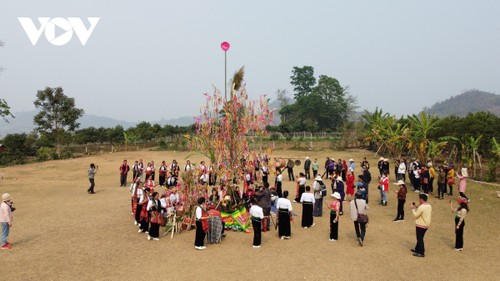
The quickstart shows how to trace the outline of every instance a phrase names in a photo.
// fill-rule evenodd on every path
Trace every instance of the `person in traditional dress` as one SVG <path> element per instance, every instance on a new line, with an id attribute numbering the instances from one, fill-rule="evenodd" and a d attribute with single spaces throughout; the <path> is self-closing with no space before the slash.
<path id="1" fill-rule="evenodd" d="M 159 172 L 159 184 L 160 186 L 164 186 L 165 184 L 167 173 L 168 167 L 166 166 L 166 162 L 163 160 L 161 163 L 161 165 L 158 170 Z"/>
<path id="2" fill-rule="evenodd" d="M 147 237 L 148 240 L 153 240 L 158 241 L 159 239 L 159 230 L 162 212 L 166 208 L 166 204 L 162 206 L 162 201 L 158 200 L 160 196 L 158 192 L 154 192 L 151 197 L 152 197 L 152 200 L 149 200 L 147 205 L 147 209 L 150 214 L 150 224 L 149 233 Z"/>
<path id="3" fill-rule="evenodd" d="M 138 205 L 139 197 L 140 197 L 139 192 L 142 192 L 142 189 L 140 188 L 141 180 L 140 178 L 135 178 L 135 182 L 131 185 L 130 189 L 131 195 L 131 201 L 132 215 L 136 215 L 137 203 Z M 136 225 L 140 222 L 139 221 L 138 217 L 135 217 L 134 221 L 134 225 Z"/>
<path id="4" fill-rule="evenodd" d="M 149 201 L 149 197 L 150 189 L 146 187 L 143 191 L 140 199 L 137 206 L 137 210 L 139 213 L 139 228 L 138 233 L 149 233 L 149 213 L 147 209 L 147 205 Z"/>
<path id="5" fill-rule="evenodd" d="M 282 188 L 282 184 L 283 178 L 282 174 L 281 169 L 278 168 L 277 171 L 277 175 L 275 181 L 276 191 L 278 195 L 278 197 L 282 197 L 283 193 Z"/>
<path id="6" fill-rule="evenodd" d="M 129 165 L 127 164 L 127 160 L 123 160 L 123 162 L 121 166 L 119 167 L 120 175 L 120 186 L 123 187 L 127 185 L 127 176 L 130 169 Z"/>
<path id="7" fill-rule="evenodd" d="M 263 209 L 259 206 L 258 199 L 254 198 L 255 199 L 251 207 L 249 212 L 251 217 L 252 225 L 254 231 L 253 244 L 253 248 L 260 248 L 261 246 L 262 224 L 262 220 L 264 217 Z"/>
<path id="8" fill-rule="evenodd" d="M 299 202 L 300 199 L 305 190 L 305 185 L 307 181 L 305 176 L 304 173 L 300 172 L 299 174 L 299 178 L 296 180 L 297 184 L 297 190 L 296 197 L 294 201 L 295 202 Z"/>
<path id="9" fill-rule="evenodd" d="M 302 227 L 305 229 L 314 226 L 313 215 L 313 206 L 315 202 L 314 196 L 311 192 L 311 190 L 310 186 L 306 186 L 305 188 L 305 192 L 301 195 L 300 202 L 301 202 L 303 206 L 302 219 Z"/>
<path id="10" fill-rule="evenodd" d="M 331 203 L 327 206 L 330 210 L 330 236 L 329 241 L 337 241 L 338 239 L 338 227 L 340 212 L 340 205 L 341 195 L 337 192 L 336 192 L 331 195 L 333 199 Z"/>
<path id="11" fill-rule="evenodd" d="M 148 189 L 152 192 L 156 191 L 154 189 L 156 185 L 153 179 L 152 180 L 152 175 L 150 174 L 147 178 L 145 182 L 144 181 L 144 186 L 142 187 L 146 188 L 150 188 Z"/>
<path id="12" fill-rule="evenodd" d="M 195 211 L 196 223 L 196 232 L 195 241 L 194 245 L 196 250 L 202 250 L 206 249 L 206 246 L 204 246 L 204 242 L 206 233 L 206 229 L 208 229 L 208 220 L 209 216 L 207 212 L 206 213 L 205 199 L 204 197 L 200 197 L 197 202 L 197 206 Z"/>
<path id="13" fill-rule="evenodd" d="M 276 204 L 276 207 L 278 215 L 278 234 L 281 239 L 290 239 L 291 235 L 291 223 L 290 223 L 293 218 L 292 205 L 289 199 L 287 198 L 289 194 L 287 190 L 282 193 L 283 197 L 279 197 Z"/>

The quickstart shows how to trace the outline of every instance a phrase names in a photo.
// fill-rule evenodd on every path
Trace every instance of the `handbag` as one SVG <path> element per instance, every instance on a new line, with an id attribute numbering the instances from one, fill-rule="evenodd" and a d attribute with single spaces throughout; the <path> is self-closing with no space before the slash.
<path id="1" fill-rule="evenodd" d="M 447 181 L 447 184 L 450 186 L 455 184 L 455 179 L 453 176 L 451 179 L 450 177 Z"/>
<path id="2" fill-rule="evenodd" d="M 356 221 L 361 223 L 365 223 L 365 224 L 369 222 L 369 219 L 367 215 L 365 214 L 360 214 L 358 208 L 357 203 L 355 198 L 354 200 L 356 208 L 358 214 L 357 219 Z"/>

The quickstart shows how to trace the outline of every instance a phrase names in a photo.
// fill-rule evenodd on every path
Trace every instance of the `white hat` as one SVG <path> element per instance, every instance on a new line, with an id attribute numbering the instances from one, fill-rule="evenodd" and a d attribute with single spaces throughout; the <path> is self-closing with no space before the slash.
<path id="1" fill-rule="evenodd" d="M 341 197 L 340 193 L 336 192 L 335 192 L 330 196 L 340 200 L 341 198 Z"/>
<path id="2" fill-rule="evenodd" d="M 384 160 L 384 157 L 380 157 L 379 160 L 380 161 Z"/>
<path id="3" fill-rule="evenodd" d="M 2 196 L 2 201 L 6 201 L 11 200 L 11 195 L 8 193 L 4 193 Z"/>
<path id="4" fill-rule="evenodd" d="M 317 175 L 315 179 L 317 181 L 322 181 L 322 177 L 319 175 Z"/>
<path id="5" fill-rule="evenodd" d="M 355 161 L 351 158 L 350 160 L 349 158 L 349 162 L 353 162 Z"/>
<path id="6" fill-rule="evenodd" d="M 309 158 L 309 156 L 307 156 L 306 159 L 307 161 Z"/>
<path id="7" fill-rule="evenodd" d="M 405 182 L 401 180 L 400 180 L 396 183 L 394 184 L 398 185 L 405 185 Z"/>

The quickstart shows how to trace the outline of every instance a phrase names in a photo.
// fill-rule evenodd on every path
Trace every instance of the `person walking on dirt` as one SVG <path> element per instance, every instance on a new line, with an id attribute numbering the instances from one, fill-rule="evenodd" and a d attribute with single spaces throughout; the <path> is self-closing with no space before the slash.
<path id="1" fill-rule="evenodd" d="M 419 201 L 420 203 L 418 208 L 413 201 L 411 206 L 412 212 L 416 220 L 416 235 L 417 243 L 414 249 L 411 249 L 413 256 L 420 257 L 425 257 L 424 236 L 430 225 L 431 221 L 432 207 L 427 202 L 428 195 L 421 193 L 419 196 Z"/>
<path id="2" fill-rule="evenodd" d="M 91 184 L 88 190 L 87 190 L 89 194 L 95 194 L 94 188 L 95 186 L 95 175 L 97 172 L 98 168 L 99 167 L 93 164 L 95 163 L 91 163 L 89 168 L 88 171 L 88 176 L 90 184 Z"/>

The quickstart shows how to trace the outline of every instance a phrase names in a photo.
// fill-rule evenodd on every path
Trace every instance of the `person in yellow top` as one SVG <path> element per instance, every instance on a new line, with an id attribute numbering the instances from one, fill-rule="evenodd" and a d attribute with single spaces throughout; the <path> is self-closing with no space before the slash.
<path id="1" fill-rule="evenodd" d="M 412 250 L 414 256 L 419 257 L 424 257 L 425 255 L 424 238 L 425 234 L 431 223 L 432 206 L 427 203 L 428 198 L 426 194 L 421 193 L 419 196 L 419 203 L 418 209 L 414 201 L 411 205 L 412 212 L 416 219 L 416 233 L 417 243 L 414 249 L 410 249 Z"/>
<path id="2" fill-rule="evenodd" d="M 446 182 L 449 188 L 449 194 L 447 195 L 453 196 L 453 185 L 455 182 L 455 173 L 454 166 L 453 164 L 449 164 L 448 167 L 449 168 L 447 172 L 447 182 Z"/>
<path id="3" fill-rule="evenodd" d="M 429 191 L 432 195 L 433 193 L 433 185 L 434 179 L 438 176 L 431 162 L 427 164 L 430 175 L 429 187 Z"/>

